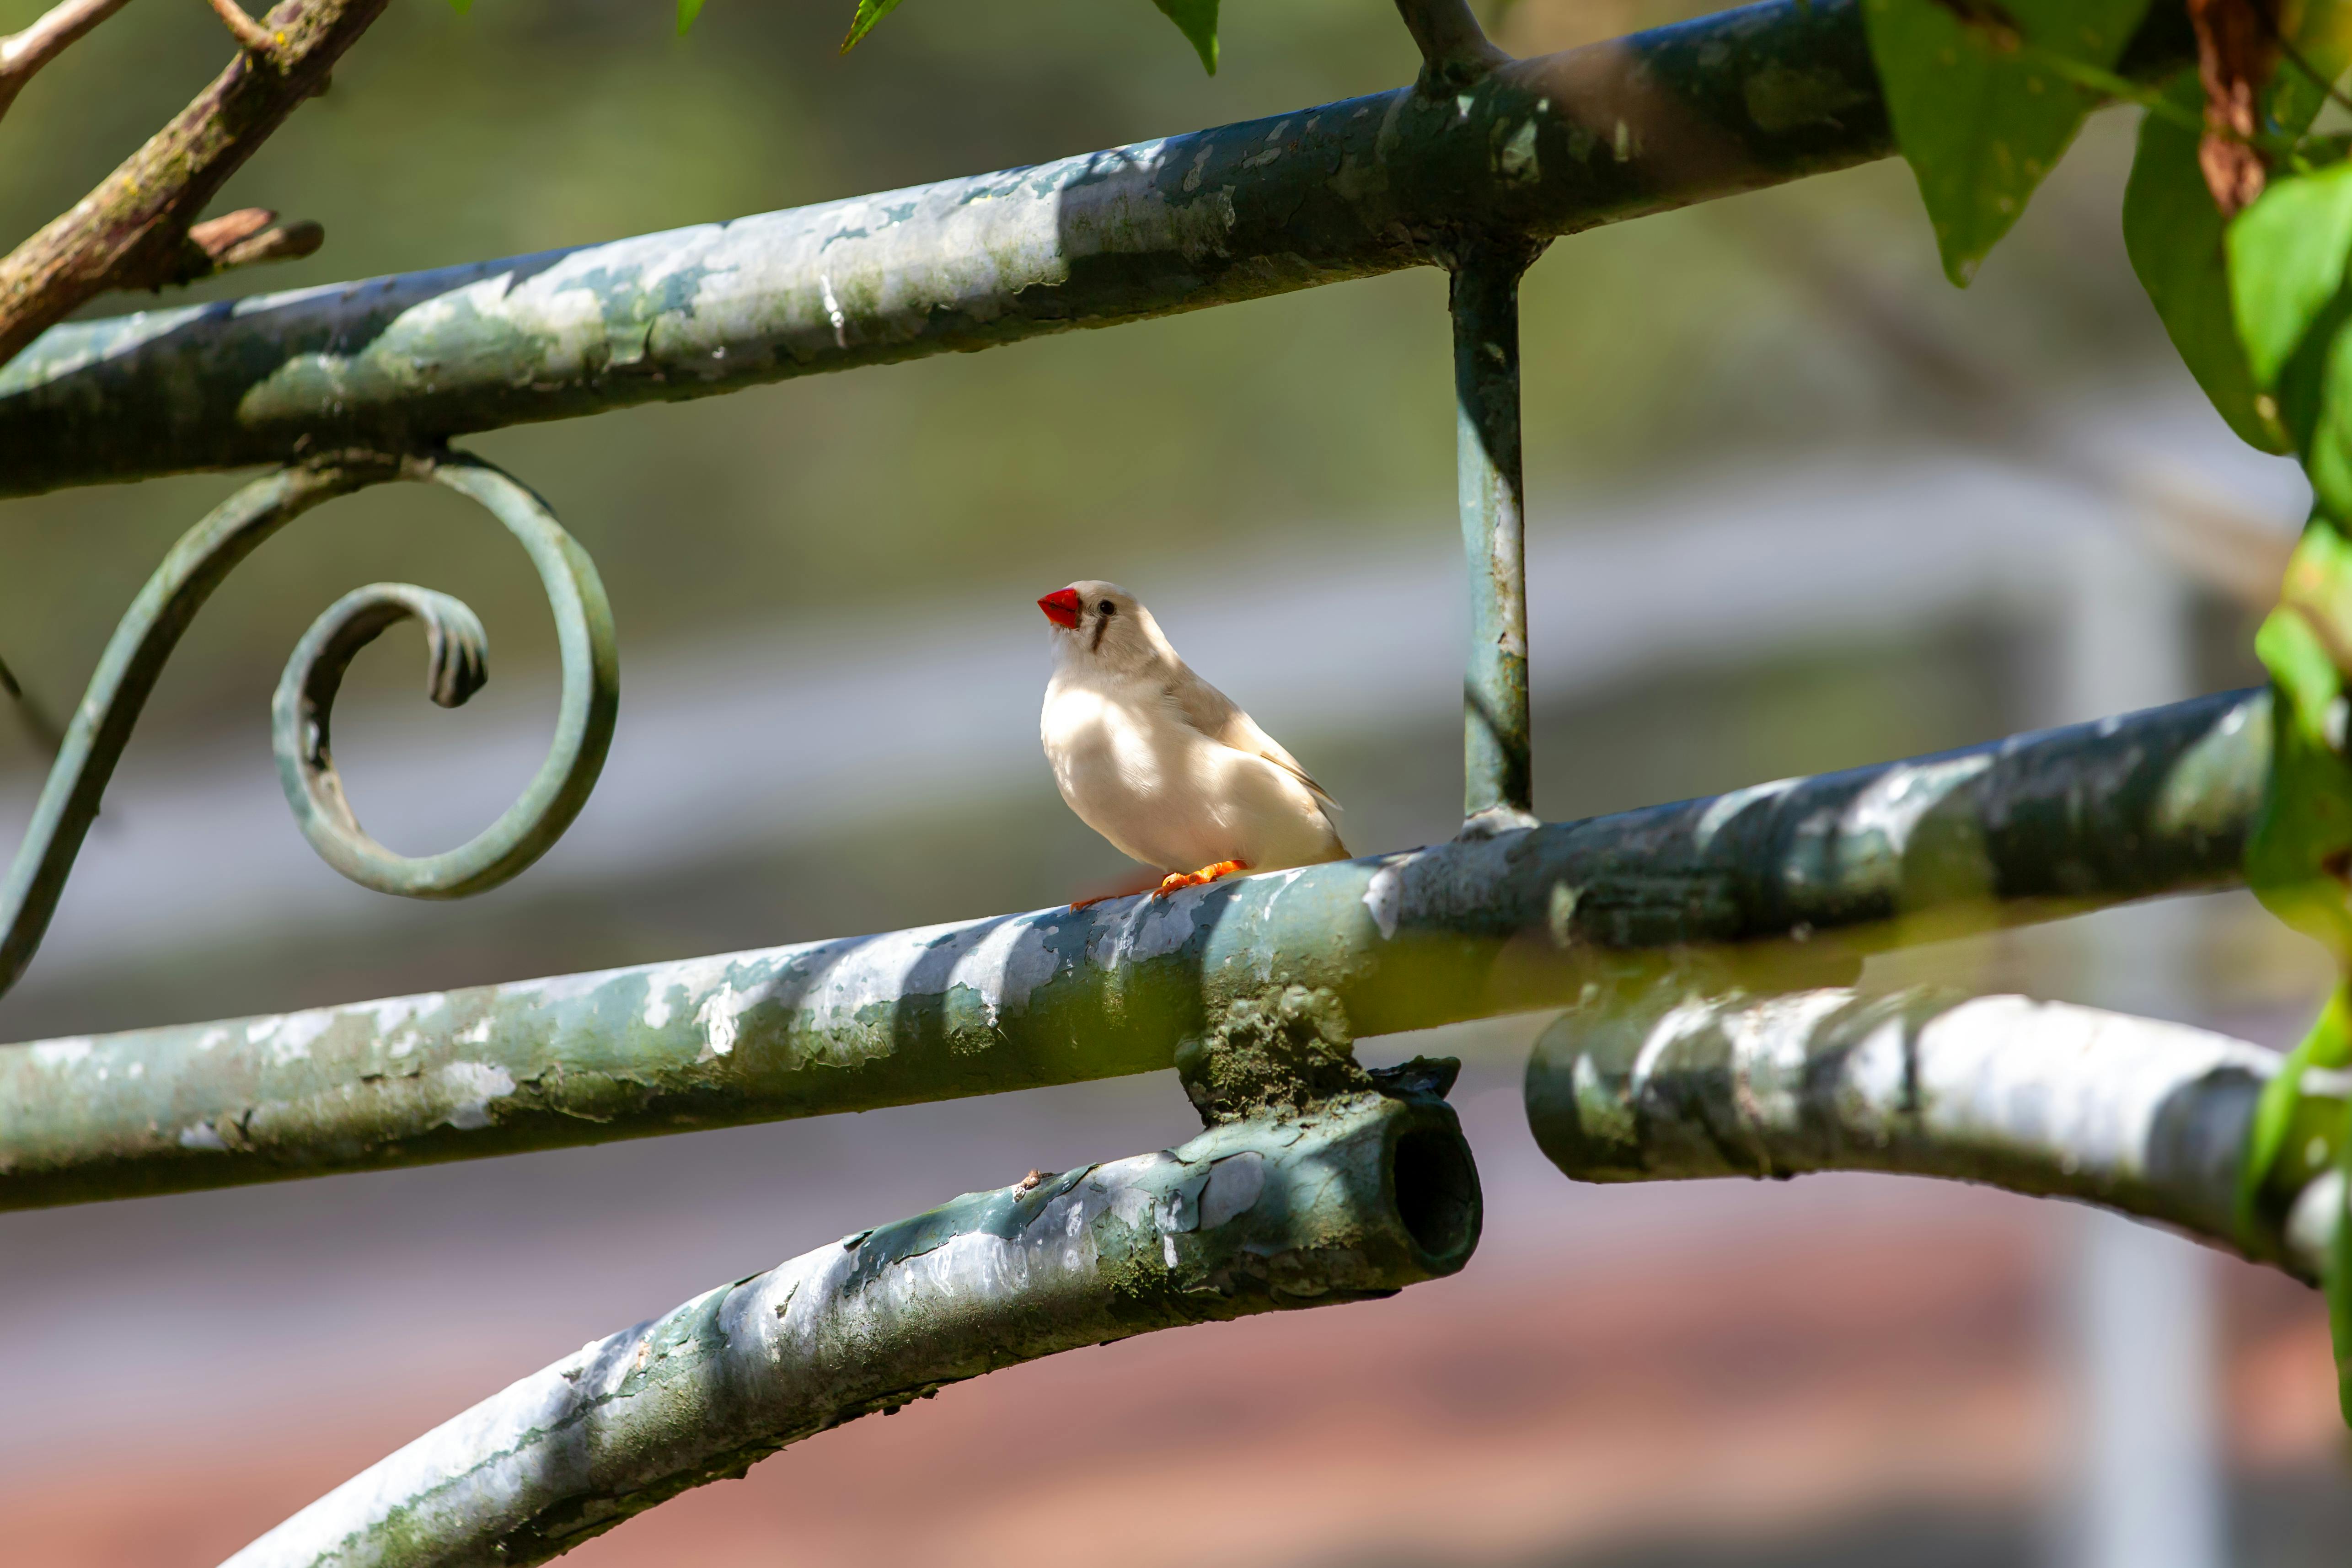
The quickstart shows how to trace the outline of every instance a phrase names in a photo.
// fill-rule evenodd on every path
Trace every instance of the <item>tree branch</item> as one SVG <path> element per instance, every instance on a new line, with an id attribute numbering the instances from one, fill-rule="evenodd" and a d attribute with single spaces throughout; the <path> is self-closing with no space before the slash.
<path id="1" fill-rule="evenodd" d="M 203 93 L 84 199 L 0 260 L 0 364 L 5 364 L 42 331 L 89 298 L 110 290 L 157 287 L 216 270 L 221 263 L 189 235 L 192 224 L 228 179 L 302 101 L 323 89 L 332 66 L 383 10 L 387 0 L 287 0 L 269 14 L 270 55 L 241 54 Z M 303 236 L 316 249 L 317 227 L 310 225 Z M 308 254 L 282 244 L 275 254 Z"/>
<path id="2" fill-rule="evenodd" d="M 1439 1100 L 1361 1094 L 1291 1123 L 1237 1123 L 1207 1133 L 1181 1147 L 964 1197 L 927 1214 L 817 1249 L 763 1274 L 721 1287 L 528 1376 L 383 1460 L 242 1550 L 224 1568 L 399 1563 L 405 1565 L 541 1563 L 691 1487 L 735 1475 L 786 1445 L 862 1415 L 893 1410 L 950 1384 L 1044 1355 L 1189 1323 L 1363 1299 L 1458 1270 L 1475 1247 L 1481 1216 L 1475 1172 L 1452 1112 Z"/>
<path id="3" fill-rule="evenodd" d="M 2291 1150 L 2293 1192 L 2254 1237 L 2239 1235 L 2233 1218 L 2237 1176 L 2258 1095 L 2283 1059 L 2273 1051 L 2196 1028 L 2012 996 L 1970 998 L 1927 988 L 1870 998 L 1846 988 L 1703 999 L 1661 986 L 1622 1007 L 1570 1012 L 1539 1040 L 1525 1081 L 1529 1125 L 1547 1155 L 1571 1178 L 1599 1182 L 1787 1176 L 1831 1170 L 1890 1172 L 1982 1183 L 2027 1195 L 2079 1198 L 2166 1225 L 2314 1282 L 2344 1202 L 2330 1148 Z M 2345 1075 L 2311 1073 L 2305 1092 L 2341 1103 Z"/>
<path id="4" fill-rule="evenodd" d="M 267 58 L 272 56 L 281 37 L 254 20 L 235 0 L 209 0 L 210 6 L 244 49 Z"/>
<path id="5" fill-rule="evenodd" d="M 121 8 L 128 0 L 62 0 L 31 25 L 0 39 L 0 116 L 4 116 L 23 87 L 40 70 L 59 56 L 66 48 Z"/>

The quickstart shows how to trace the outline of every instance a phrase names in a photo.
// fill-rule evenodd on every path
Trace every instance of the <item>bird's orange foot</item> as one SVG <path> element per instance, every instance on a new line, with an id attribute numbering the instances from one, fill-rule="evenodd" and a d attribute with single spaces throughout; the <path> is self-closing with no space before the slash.
<path id="1" fill-rule="evenodd" d="M 1077 912 L 1108 900 L 1123 898 L 1151 891 L 1158 885 L 1158 879 L 1152 877 L 1147 868 L 1133 868 L 1129 874 L 1109 885 L 1103 891 L 1072 902 L 1069 905 L 1070 912 Z"/>
<path id="2" fill-rule="evenodd" d="M 1223 860 L 1201 868 L 1195 872 L 1171 873 L 1163 879 L 1152 894 L 1155 898 L 1166 896 L 1182 888 L 1205 884 L 1248 869 L 1247 863 L 1237 860 Z"/>

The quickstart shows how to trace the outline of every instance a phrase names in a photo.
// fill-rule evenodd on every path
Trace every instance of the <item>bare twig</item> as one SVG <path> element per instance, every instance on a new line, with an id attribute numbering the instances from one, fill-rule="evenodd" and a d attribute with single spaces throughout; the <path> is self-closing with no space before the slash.
<path id="1" fill-rule="evenodd" d="M 243 48 L 265 57 L 271 57 L 282 40 L 282 35 L 276 35 L 257 22 L 234 0 L 209 0 L 212 8 Z"/>
<path id="2" fill-rule="evenodd" d="M 181 265 L 170 281 L 184 283 L 232 268 L 272 261 L 296 259 L 315 253 L 324 241 L 323 226 L 310 219 L 279 225 L 276 211 L 263 208 L 245 208 L 192 225 L 182 251 Z"/>
<path id="3" fill-rule="evenodd" d="M 2276 31 L 2254 0 L 2188 0 L 2187 10 L 2198 41 L 2200 79 L 2205 96 L 2204 131 L 2199 148 L 2199 163 L 2216 204 L 2225 217 L 2232 217 L 2262 194 L 2269 170 L 2252 141 L 2261 129 L 2260 95 L 2276 59 Z"/>
<path id="4" fill-rule="evenodd" d="M 62 0 L 31 25 L 0 39 L 0 115 L 4 115 L 26 83 L 73 43 L 122 6 L 128 0 Z"/>
<path id="5" fill-rule="evenodd" d="M 195 276 L 262 256 L 217 256 L 190 238 L 190 225 L 227 180 L 302 101 L 322 90 L 334 63 L 383 12 L 388 0 L 284 0 L 267 19 L 273 47 L 268 58 L 243 53 L 184 110 L 80 202 L 0 261 L 0 363 L 5 363 L 49 326 L 89 299 L 111 290 L 158 287 L 190 277 L 190 243 L 205 260 Z M 305 254 L 301 246 L 315 248 L 316 232 L 297 225 L 263 247 L 274 255 Z"/>

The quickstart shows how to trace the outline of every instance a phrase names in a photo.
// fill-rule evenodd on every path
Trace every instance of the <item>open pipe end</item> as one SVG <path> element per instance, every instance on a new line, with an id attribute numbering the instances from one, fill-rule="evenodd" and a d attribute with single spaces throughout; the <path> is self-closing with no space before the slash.
<path id="1" fill-rule="evenodd" d="M 1395 1218 L 1418 1253 L 1418 1260 L 1433 1278 L 1452 1274 L 1465 1265 L 1479 1239 L 1483 1222 L 1483 1198 L 1476 1170 L 1468 1147 L 1448 1111 L 1445 1125 L 1408 1125 L 1397 1132 L 1389 1144 L 1387 1191 Z"/>
<path id="2" fill-rule="evenodd" d="M 1328 1100 L 1296 1119 L 1243 1121 L 1217 1126 L 1172 1153 L 1196 1173 L 1171 1194 L 1168 1285 L 1177 1301 L 1207 1303 L 1211 1293 L 1244 1312 L 1393 1292 L 1410 1284 L 1458 1272 L 1476 1248 L 1484 1207 L 1474 1158 L 1452 1109 L 1433 1094 L 1366 1092 Z"/>

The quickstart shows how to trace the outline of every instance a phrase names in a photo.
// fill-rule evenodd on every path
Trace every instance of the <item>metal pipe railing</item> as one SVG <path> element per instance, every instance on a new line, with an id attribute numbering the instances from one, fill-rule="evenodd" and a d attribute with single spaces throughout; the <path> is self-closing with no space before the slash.
<path id="1" fill-rule="evenodd" d="M 1465 825 L 1470 832 L 1487 832 L 1534 824 L 1528 677 L 1520 386 L 1518 283 L 1534 253 L 1530 246 L 1480 243 L 1454 261 L 1449 287 L 1457 431 L 1457 503 L 1464 544 L 1470 607 L 1470 643 L 1464 683 Z"/>
<path id="2" fill-rule="evenodd" d="M 2236 1218 L 2237 1190 L 2260 1093 L 2284 1060 L 2275 1051 L 2185 1025 L 2014 996 L 1973 997 L 1929 988 L 1872 997 L 1838 988 L 1768 996 L 1690 994 L 1671 984 L 1600 1000 L 1564 1016 L 1535 1046 L 1524 1088 L 1530 1130 L 1548 1156 L 1571 1179 L 1602 1183 L 1746 1177 L 1780 1179 L 1822 1171 L 1871 1171 L 1976 1182 L 2026 1195 L 2075 1198 L 2166 1225 L 2315 1283 L 2342 1212 L 2342 1185 L 2325 1138 L 2315 1161 L 2298 1142 L 2281 1184 L 2296 1196 L 2246 1231 Z M 2340 1126 L 2343 1074 L 2312 1072 L 2305 1089 L 2336 1103 L 2329 1122 Z"/>
<path id="3" fill-rule="evenodd" d="M 1748 969 L 1782 983 L 1848 984 L 1862 953 L 2173 892 L 2232 884 L 2268 770 L 2269 695 L 2226 694 L 1933 757 L 1757 787 L 1717 797 L 1098 905 L 238 1020 L 48 1041 L 0 1052 L 0 1208 L 29 1207 L 489 1155 L 962 1096 L 1164 1069 L 1186 1045 L 1278 1012 L 1352 1039 L 1575 1002 L 1588 981 L 1621 977 L 1631 957 L 1707 947 L 1733 978 Z"/>
<path id="4" fill-rule="evenodd" d="M 860 1416 L 894 1409 L 955 1382 L 1035 1358 L 1172 1327 L 1374 1298 L 1463 1268 L 1477 1240 L 1482 1207 L 1475 1169 L 1452 1112 L 1440 1099 L 1362 1093 L 1287 1117 L 1219 1125 L 1179 1148 L 1031 1178 L 820 1248 L 583 1348 L 494 1395 L 353 1478 L 231 1557 L 223 1568 L 308 1568 L 544 1562 L 691 1487 L 732 1476 L 783 1447 Z"/>
<path id="5" fill-rule="evenodd" d="M 1456 92 L 1411 88 L 1034 166 L 570 250 L 56 327 L 0 371 L 0 495 L 302 458 L 349 447 L 406 453 L 470 432 L 717 393 L 810 373 L 1005 343 L 1079 327 L 1104 326 L 1423 265 L 1440 265 L 1469 237 L 1508 235 L 1530 242 L 1873 160 L 1892 149 L 1855 0 L 1775 0 L 1574 50 L 1498 65 Z M 2147 79 L 2192 57 L 2184 14 L 2169 4 L 2151 12 L 2123 68 Z"/>

